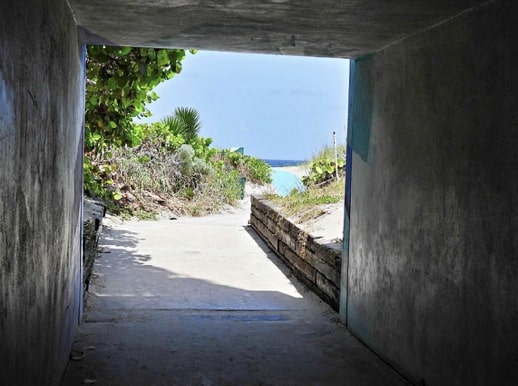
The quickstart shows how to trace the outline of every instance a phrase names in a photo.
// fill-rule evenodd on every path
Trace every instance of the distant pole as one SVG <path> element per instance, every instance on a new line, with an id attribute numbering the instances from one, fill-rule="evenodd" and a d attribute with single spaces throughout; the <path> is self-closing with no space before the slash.
<path id="1" fill-rule="evenodd" d="M 338 171 L 337 154 L 337 148 L 336 137 L 336 133 L 337 132 L 333 131 L 333 137 L 334 151 L 334 155 L 335 161 L 334 159 L 335 165 L 335 174 L 337 180 L 338 178 Z"/>

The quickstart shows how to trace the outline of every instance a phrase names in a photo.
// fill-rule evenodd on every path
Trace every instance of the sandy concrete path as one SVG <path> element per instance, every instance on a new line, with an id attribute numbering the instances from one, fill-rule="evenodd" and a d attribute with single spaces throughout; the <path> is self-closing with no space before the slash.
<path id="1" fill-rule="evenodd" d="M 82 385 L 86 382 L 107 386 L 136 385 L 394 385 L 406 384 L 396 374 L 349 334 L 332 310 L 298 282 L 247 225 L 249 210 L 245 201 L 245 207 L 223 215 L 151 222 L 110 223 L 102 239 L 103 252 L 95 267 L 84 321 L 75 343 L 76 357 L 85 352 L 84 359 L 71 361 L 61 386 Z"/>

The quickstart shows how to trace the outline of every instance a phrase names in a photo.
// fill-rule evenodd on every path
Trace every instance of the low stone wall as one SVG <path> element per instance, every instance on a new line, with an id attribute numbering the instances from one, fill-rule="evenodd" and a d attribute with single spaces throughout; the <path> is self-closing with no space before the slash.
<path id="1" fill-rule="evenodd" d="M 98 242 L 102 228 L 102 220 L 105 215 L 106 210 L 104 204 L 90 199 L 85 198 L 83 204 L 83 281 L 84 291 L 88 291 L 89 283 L 97 253 Z"/>
<path id="2" fill-rule="evenodd" d="M 250 223 L 253 228 L 276 254 L 281 258 L 296 275 L 300 279 L 312 289 L 316 294 L 333 307 L 333 309 L 338 310 L 339 304 L 339 294 L 342 250 L 320 242 L 281 215 L 270 201 L 259 197 L 251 196 L 251 216 Z"/>

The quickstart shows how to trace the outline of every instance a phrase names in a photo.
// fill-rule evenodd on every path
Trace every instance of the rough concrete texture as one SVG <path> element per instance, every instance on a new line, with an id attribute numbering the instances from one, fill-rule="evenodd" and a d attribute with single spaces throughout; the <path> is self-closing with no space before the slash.
<path id="1" fill-rule="evenodd" d="M 80 262 L 80 225 L 81 179 L 81 130 L 83 110 L 82 62 L 75 25 L 65 0 L 0 2 L 0 286 L 0 385 L 57 385 L 65 367 L 73 337 L 76 331 L 81 297 Z"/>
<path id="2" fill-rule="evenodd" d="M 200 218 L 181 218 L 175 221 L 113 223 L 102 237 L 102 257 L 97 261 L 85 319 L 74 347 L 86 353 L 81 361 L 71 361 L 62 386 L 83 384 L 85 379 L 95 380 L 97 385 L 284 385 L 383 385 L 405 384 L 400 377 L 348 333 L 332 310 L 292 277 L 286 268 L 247 225 L 250 209 L 246 207 L 233 213 Z"/>
<path id="3" fill-rule="evenodd" d="M 352 65 L 351 124 L 354 153 L 353 157 L 349 279 L 348 327 L 377 352 L 417 380 L 423 380 L 429 385 L 518 385 L 518 237 L 518 166 L 517 147 L 518 54 L 516 45 L 518 9 L 515 2 L 496 1 L 356 62 Z"/>
<path id="4" fill-rule="evenodd" d="M 296 55 L 343 57 L 354 57 L 380 49 L 416 32 L 430 27 L 471 7 L 484 2 L 480 0 L 439 1 L 435 0 L 400 0 L 394 1 L 372 0 L 319 0 L 315 1 L 273 0 L 260 1 L 252 0 L 228 0 L 224 1 L 202 0 L 71 0 L 79 26 L 83 27 L 86 39 L 93 43 L 187 48 Z"/>

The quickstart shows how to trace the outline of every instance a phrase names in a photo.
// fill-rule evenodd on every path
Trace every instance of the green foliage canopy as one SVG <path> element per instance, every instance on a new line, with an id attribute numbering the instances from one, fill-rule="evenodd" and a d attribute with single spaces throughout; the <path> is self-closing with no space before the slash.
<path id="1" fill-rule="evenodd" d="M 100 151 L 109 145 L 135 145 L 138 140 L 131 121 L 136 117 L 143 117 L 151 115 L 144 105 L 158 99 L 157 95 L 152 89 L 162 82 L 169 79 L 181 71 L 181 62 L 185 56 L 185 50 L 176 49 L 172 50 L 168 49 L 117 47 L 97 46 L 89 45 L 87 51 L 86 74 L 87 78 L 85 108 L 85 152 Z"/>

